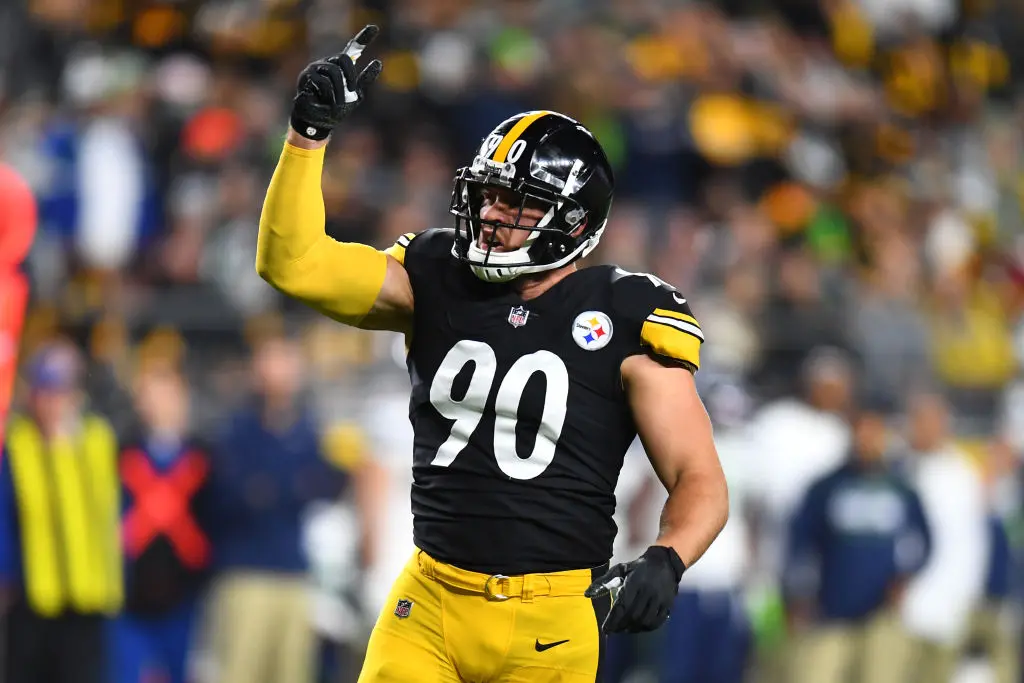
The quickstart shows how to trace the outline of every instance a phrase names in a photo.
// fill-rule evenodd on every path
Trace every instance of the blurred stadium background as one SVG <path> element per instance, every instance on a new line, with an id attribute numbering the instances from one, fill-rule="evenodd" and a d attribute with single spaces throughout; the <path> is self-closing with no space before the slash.
<path id="1" fill-rule="evenodd" d="M 214 551 L 188 604 L 188 680 L 219 682 L 240 638 L 264 644 L 287 640 L 288 629 L 311 628 L 319 648 L 262 648 L 259 672 L 265 682 L 355 681 L 362 644 L 412 543 L 407 497 L 411 443 L 402 339 L 347 330 L 281 297 L 256 275 L 253 264 L 262 196 L 279 153 L 296 74 L 310 59 L 335 51 L 367 21 L 384 29 L 368 55 L 384 59 L 384 74 L 356 116 L 335 134 L 327 155 L 323 187 L 331 237 L 386 246 L 403 233 L 447 224 L 453 171 L 497 122 L 517 111 L 549 107 L 577 117 L 598 134 L 617 170 L 617 200 L 597 259 L 661 276 L 685 292 L 707 335 L 698 379 L 719 435 L 734 502 L 728 533 L 688 590 L 724 595 L 748 681 L 833 681 L 825 672 L 863 645 L 822 646 L 830 627 L 781 599 L 793 585 L 786 533 L 809 487 L 856 449 L 876 442 L 864 414 L 879 416 L 879 452 L 919 490 L 926 513 L 976 492 L 992 530 L 933 544 L 933 580 L 916 597 L 953 622 L 945 636 L 918 627 L 932 619 L 892 596 L 870 613 L 896 615 L 889 638 L 951 659 L 929 682 L 1020 681 L 1021 458 L 1024 450 L 1024 8 L 1022 0 L 236 0 L 6 0 L 0 6 L 0 255 L 0 294 L 4 307 L 0 398 L 17 414 L 40 411 L 40 395 L 81 392 L 85 409 L 104 418 L 121 444 L 165 424 L 209 446 L 211 481 L 227 488 L 207 529 Z M 283 415 L 305 415 L 330 469 L 290 491 L 286 482 L 301 468 L 285 438 L 254 457 L 244 424 L 254 394 Z M 617 639 L 609 653 L 608 681 L 739 681 L 728 677 L 671 678 L 672 659 L 689 651 L 678 635 Z M 654 537 L 659 495 L 639 451 L 629 455 L 620 484 L 618 555 L 629 557 Z M 17 500 L 0 500 L 0 605 L 8 616 L 5 660 L 18 657 L 19 592 Z M 261 585 L 268 594 L 309 593 L 295 626 L 254 635 L 242 627 L 257 605 L 238 577 L 284 577 Z M 969 464 L 962 494 L 922 476 L 920 462 L 937 452 Z M 18 242 L 36 222 L 18 195 L 19 177 L 33 192 L 38 220 L 30 250 L 21 265 Z M 811 583 L 846 594 L 865 579 L 848 568 Z M 119 669 L 117 681 L 174 681 L 155 657 L 137 679 Z M 110 649 L 123 646 L 126 615 L 110 607 Z M 253 515 L 231 527 L 233 492 Z M 933 538 L 958 520 L 931 514 Z M 812 674 L 787 665 L 814 650 Z M 20 289 L 27 280 L 30 294 L 21 320 Z M 190 395 L 187 423 L 181 416 L 182 388 Z M 969 626 L 994 613 L 989 630 Z M 149 632 L 146 653 L 165 638 Z M 75 352 L 86 372 L 74 375 Z"/>

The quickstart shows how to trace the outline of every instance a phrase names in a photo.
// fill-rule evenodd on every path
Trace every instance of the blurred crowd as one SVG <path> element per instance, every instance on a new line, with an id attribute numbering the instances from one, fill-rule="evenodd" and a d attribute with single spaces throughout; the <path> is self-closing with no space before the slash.
<path id="1" fill-rule="evenodd" d="M 516 112 L 544 107 L 574 116 L 596 132 L 616 169 L 617 192 L 609 228 L 594 259 L 661 276 L 684 291 L 707 336 L 698 377 L 730 481 L 733 518 L 707 557 L 688 573 L 669 627 L 651 637 L 615 639 L 607 651 L 609 681 L 782 682 L 1020 680 L 1021 482 L 1024 429 L 1024 2 L 1013 0 L 8 0 L 0 4 L 0 160 L 25 178 L 38 200 L 39 228 L 24 268 L 32 287 L 0 489 L 28 481 L 10 452 L 73 424 L 95 424 L 90 443 L 119 453 L 125 582 L 83 612 L 120 615 L 111 630 L 85 619 L 48 632 L 37 617 L 74 598 L 75 572 L 116 574 L 72 562 L 77 545 L 16 525 L 0 536 L 0 601 L 22 638 L 0 658 L 29 672 L 63 638 L 87 667 L 101 637 L 119 645 L 117 681 L 350 681 L 368 630 L 412 543 L 408 507 L 410 435 L 402 342 L 391 335 L 347 330 L 281 297 L 257 276 L 253 266 L 262 196 L 280 151 L 296 75 L 310 59 L 337 51 L 366 22 L 383 30 L 368 54 L 386 65 L 369 98 L 328 147 L 323 185 L 329 235 L 385 247 L 402 233 L 451 224 L 447 210 L 454 173 L 494 124 Z M 651 540 L 663 495 L 637 447 L 620 478 L 618 555 L 631 556 Z M 64 558 L 32 600 L 14 591 L 31 534 Z M 150 549 L 159 529 L 182 542 Z M 135 590 L 135 570 L 158 586 Z M 51 516 L 78 513 L 55 503 Z"/>

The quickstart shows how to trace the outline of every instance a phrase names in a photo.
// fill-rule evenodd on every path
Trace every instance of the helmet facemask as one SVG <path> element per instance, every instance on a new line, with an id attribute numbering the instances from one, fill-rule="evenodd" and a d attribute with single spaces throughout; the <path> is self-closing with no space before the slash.
<path id="1" fill-rule="evenodd" d="M 450 210 L 456 218 L 456 236 L 453 254 L 468 263 L 476 276 L 487 282 L 507 282 L 522 275 L 556 269 L 586 255 L 596 246 L 601 231 L 580 243 L 578 239 L 588 227 L 588 214 L 575 198 L 548 188 L 546 184 L 530 179 L 516 179 L 513 164 L 500 164 L 478 156 L 471 167 L 460 169 L 455 181 Z M 482 218 L 484 203 L 499 192 L 503 202 L 513 209 L 514 221 L 507 222 Z M 502 228 L 529 231 L 524 243 L 517 249 L 504 251 L 497 239 L 497 231 Z M 534 214 L 543 213 L 535 225 L 522 225 L 523 213 L 528 210 Z M 570 188 L 576 180 L 575 173 L 564 186 Z M 491 228 L 489 236 L 482 238 L 486 228 Z"/>

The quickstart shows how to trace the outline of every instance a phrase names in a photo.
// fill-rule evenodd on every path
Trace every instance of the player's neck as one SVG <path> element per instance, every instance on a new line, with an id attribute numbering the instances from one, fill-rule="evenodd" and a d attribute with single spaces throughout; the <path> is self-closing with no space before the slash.
<path id="1" fill-rule="evenodd" d="M 573 263 L 554 270 L 535 274 L 522 276 L 514 281 L 515 288 L 522 299 L 529 300 L 538 297 L 569 275 L 577 270 L 577 265 Z"/>

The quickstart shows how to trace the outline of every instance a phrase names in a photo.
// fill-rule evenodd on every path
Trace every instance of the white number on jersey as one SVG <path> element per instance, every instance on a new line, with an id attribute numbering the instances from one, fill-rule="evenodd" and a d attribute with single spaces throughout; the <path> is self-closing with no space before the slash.
<path id="1" fill-rule="evenodd" d="M 538 351 L 522 357 L 514 363 L 499 385 L 495 404 L 494 453 L 498 466 L 510 478 L 524 480 L 539 476 L 551 464 L 566 416 L 569 385 L 568 370 L 560 358 L 549 351 Z M 446 354 L 435 375 L 430 390 L 430 402 L 443 417 L 454 421 L 449 436 L 441 446 L 431 464 L 444 467 L 449 466 L 468 444 L 481 419 L 497 371 L 497 360 L 493 350 L 487 343 L 463 339 Z M 516 428 L 521 397 L 529 380 L 537 371 L 545 375 L 546 391 L 541 422 L 532 453 L 528 458 L 520 458 L 516 450 Z M 452 389 L 455 378 L 469 362 L 474 365 L 466 394 L 459 400 L 452 399 Z"/>

